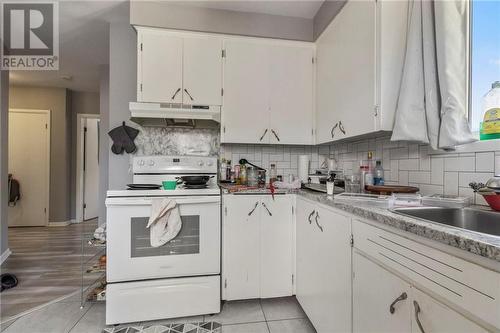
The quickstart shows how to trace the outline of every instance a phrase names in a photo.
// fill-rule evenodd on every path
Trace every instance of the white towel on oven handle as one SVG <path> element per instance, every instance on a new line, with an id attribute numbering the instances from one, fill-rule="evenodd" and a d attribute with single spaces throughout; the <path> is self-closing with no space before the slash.
<path id="1" fill-rule="evenodd" d="M 152 211 L 147 226 L 150 230 L 150 242 L 152 247 L 159 247 L 165 244 L 177 236 L 181 229 L 182 225 L 179 209 L 175 200 L 168 199 L 164 198 L 165 199 L 152 199 Z"/>

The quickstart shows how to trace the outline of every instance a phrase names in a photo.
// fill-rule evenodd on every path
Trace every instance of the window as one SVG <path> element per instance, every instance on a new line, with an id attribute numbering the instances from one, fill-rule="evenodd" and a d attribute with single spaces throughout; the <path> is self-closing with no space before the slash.
<path id="1" fill-rule="evenodd" d="M 471 128 L 474 132 L 479 132 L 486 110 L 488 104 L 486 95 L 490 92 L 494 83 L 500 80 L 500 0 L 472 0 L 471 30 L 471 76 L 470 104 L 469 117 Z M 497 100 L 500 102 L 500 95 Z"/>

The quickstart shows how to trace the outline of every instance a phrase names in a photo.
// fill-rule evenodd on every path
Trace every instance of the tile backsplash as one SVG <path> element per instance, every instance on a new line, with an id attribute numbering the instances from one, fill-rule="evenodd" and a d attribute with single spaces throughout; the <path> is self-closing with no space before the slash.
<path id="1" fill-rule="evenodd" d="M 359 161 L 367 158 L 368 151 L 373 151 L 375 160 L 381 160 L 385 173 L 386 184 L 393 184 L 417 186 L 423 195 L 428 195 L 437 193 L 473 197 L 475 204 L 486 204 L 481 195 L 475 195 L 468 185 L 472 181 L 485 182 L 496 173 L 500 174 L 500 150 L 494 151 L 471 153 L 430 153 L 428 145 L 408 142 L 390 142 L 390 136 L 385 135 L 379 137 L 350 142 L 334 143 L 330 145 L 308 146 L 258 145 L 222 144 L 220 150 L 220 156 L 235 162 L 244 157 L 251 162 L 269 170 L 271 163 L 275 163 L 279 175 L 297 174 L 297 166 L 298 156 L 302 154 L 309 154 L 311 162 L 310 171 L 317 169 L 324 156 L 332 157 L 337 160 L 337 169 L 344 170 L 344 174 L 351 174 L 358 171 Z"/>

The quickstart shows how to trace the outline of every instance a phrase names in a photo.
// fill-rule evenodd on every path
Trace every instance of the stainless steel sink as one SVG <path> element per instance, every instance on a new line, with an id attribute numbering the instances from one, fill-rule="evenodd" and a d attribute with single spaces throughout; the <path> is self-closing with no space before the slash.
<path id="1" fill-rule="evenodd" d="M 411 208 L 399 208 L 393 209 L 393 212 L 403 215 L 422 219 L 468 230 L 496 236 L 500 236 L 500 213 L 489 211 L 467 208 L 462 209 L 458 208 L 426 207 L 413 207 Z"/>

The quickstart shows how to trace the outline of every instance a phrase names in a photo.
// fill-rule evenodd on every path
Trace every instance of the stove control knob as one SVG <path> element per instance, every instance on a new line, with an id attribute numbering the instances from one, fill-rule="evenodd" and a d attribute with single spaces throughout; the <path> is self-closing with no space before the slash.
<path id="1" fill-rule="evenodd" d="M 204 162 L 200 160 L 198 163 L 198 164 L 201 168 L 204 164 Z"/>
<path id="2" fill-rule="evenodd" d="M 149 166 L 154 166 L 155 164 L 156 163 L 152 160 L 149 161 Z"/>
<path id="3" fill-rule="evenodd" d="M 139 166 L 144 166 L 145 165 L 145 161 L 143 160 L 139 160 L 138 163 Z"/>

